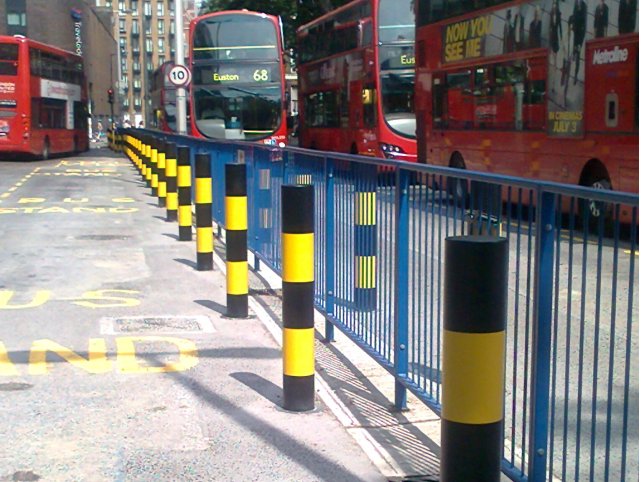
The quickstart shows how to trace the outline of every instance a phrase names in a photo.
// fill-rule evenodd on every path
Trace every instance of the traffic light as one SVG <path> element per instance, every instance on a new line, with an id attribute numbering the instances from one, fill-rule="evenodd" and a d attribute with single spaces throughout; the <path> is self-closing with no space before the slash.
<path id="1" fill-rule="evenodd" d="M 107 92 L 108 94 L 108 103 L 113 104 L 114 102 L 114 90 L 110 88 Z"/>

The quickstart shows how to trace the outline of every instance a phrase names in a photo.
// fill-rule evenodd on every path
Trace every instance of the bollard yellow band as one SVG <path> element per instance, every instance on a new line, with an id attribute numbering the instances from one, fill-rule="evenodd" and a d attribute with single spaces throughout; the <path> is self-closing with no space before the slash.
<path id="1" fill-rule="evenodd" d="M 358 225 L 376 225 L 376 192 L 357 192 L 356 203 L 356 219 L 355 223 Z"/>
<path id="2" fill-rule="evenodd" d="M 293 328 L 283 328 L 283 371 L 284 375 L 300 377 L 314 375 L 314 328 L 297 329 Z"/>
<path id="3" fill-rule="evenodd" d="M 177 187 L 187 187 L 191 186 L 191 166 L 187 165 L 188 166 L 178 166 L 177 171 Z"/>
<path id="4" fill-rule="evenodd" d="M 376 264 L 376 256 L 358 256 L 355 258 L 356 262 L 356 288 L 376 288 L 376 278 L 375 274 Z"/>
<path id="5" fill-rule="evenodd" d="M 184 226 L 192 226 L 192 212 L 191 205 L 182 205 L 178 207 L 179 225 Z"/>
<path id="6" fill-rule="evenodd" d="M 162 198 L 167 196 L 167 186 L 166 181 L 159 181 L 158 184 L 158 197 Z"/>
<path id="7" fill-rule="evenodd" d="M 178 207 L 178 194 L 175 192 L 168 192 L 167 195 L 167 209 L 169 210 L 176 211 Z"/>
<path id="8" fill-rule="evenodd" d="M 211 178 L 195 178 L 195 204 L 205 204 L 212 203 L 212 182 Z"/>
<path id="9" fill-rule="evenodd" d="M 226 264 L 227 271 L 226 276 L 226 285 L 228 294 L 237 295 L 244 295 L 248 294 L 248 265 L 247 261 L 227 261 Z"/>
<path id="10" fill-rule="evenodd" d="M 225 196 L 225 214 L 226 230 L 248 230 L 247 215 L 247 196 Z"/>
<path id="11" fill-rule="evenodd" d="M 213 252 L 213 231 L 211 227 L 196 227 L 197 243 L 197 253 L 209 253 Z"/>
<path id="12" fill-rule="evenodd" d="M 282 273 L 282 279 L 286 282 L 310 282 L 314 281 L 314 233 L 308 233 L 302 234 L 282 233 L 282 258 L 283 262 Z"/>
<path id="13" fill-rule="evenodd" d="M 490 333 L 467 333 L 444 330 L 443 351 L 444 356 L 443 367 L 443 383 L 442 416 L 445 420 L 466 424 L 486 424 L 498 422 L 503 419 L 504 396 L 504 365 L 505 331 Z"/>
<path id="14" fill-rule="evenodd" d="M 311 185 L 312 183 L 312 175 L 310 174 L 304 174 L 302 175 L 297 175 L 296 178 L 296 184 L 305 185 Z"/>
<path id="15" fill-rule="evenodd" d="M 176 177 L 177 175 L 177 160 L 173 158 L 169 158 L 167 159 L 166 160 L 166 170 L 165 172 L 167 177 Z"/>

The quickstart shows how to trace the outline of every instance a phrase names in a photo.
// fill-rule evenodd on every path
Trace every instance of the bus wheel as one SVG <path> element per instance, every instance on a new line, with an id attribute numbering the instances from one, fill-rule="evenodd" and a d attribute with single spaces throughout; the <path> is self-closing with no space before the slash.
<path id="1" fill-rule="evenodd" d="M 44 144 L 43 145 L 43 149 L 41 154 L 41 158 L 44 160 L 48 160 L 50 156 L 50 147 L 49 138 L 45 138 Z"/>
<path id="2" fill-rule="evenodd" d="M 464 179 L 454 178 L 448 177 L 446 181 L 447 194 L 452 197 L 454 203 L 458 205 L 464 206 L 468 195 L 468 181 Z M 465 170 L 466 166 L 463 158 L 460 153 L 457 152 L 452 155 L 449 165 L 452 168 Z"/>

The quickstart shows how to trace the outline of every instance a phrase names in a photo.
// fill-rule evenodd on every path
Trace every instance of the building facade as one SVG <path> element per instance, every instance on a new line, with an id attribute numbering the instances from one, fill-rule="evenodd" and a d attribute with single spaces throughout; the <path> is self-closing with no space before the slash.
<path id="1" fill-rule="evenodd" d="M 142 120 L 148 126 L 152 114 L 151 99 L 149 89 L 153 71 L 165 62 L 175 60 L 176 25 L 176 4 L 174 0 L 95 0 L 97 6 L 109 9 L 113 15 L 113 35 L 118 44 L 118 65 L 120 74 L 117 99 L 122 121 L 127 120 L 133 125 L 139 125 Z M 186 42 L 189 22 L 195 14 L 195 0 L 182 0 L 184 15 L 184 39 Z M 187 43 L 185 43 L 185 53 L 187 56 Z"/>
<path id="2" fill-rule="evenodd" d="M 113 88 L 118 79 L 118 45 L 113 34 L 111 10 L 96 8 L 85 0 L 0 0 L 0 35 L 23 35 L 38 41 L 82 54 L 90 99 L 90 111 L 92 115 L 92 127 L 96 127 L 99 120 L 106 127 L 109 123 L 112 107 L 108 102 L 108 89 Z M 114 117 L 118 118 L 118 105 L 114 104 Z"/>

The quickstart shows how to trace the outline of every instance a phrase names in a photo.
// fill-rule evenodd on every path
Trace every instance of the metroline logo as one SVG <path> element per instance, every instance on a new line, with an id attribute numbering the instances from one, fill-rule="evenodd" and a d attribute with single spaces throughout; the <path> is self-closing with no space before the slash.
<path id="1" fill-rule="evenodd" d="M 598 65 L 615 63 L 624 62 L 628 59 L 628 49 L 622 49 L 618 46 L 614 46 L 611 50 L 606 49 L 602 50 L 595 50 L 593 56 L 593 65 Z"/>

